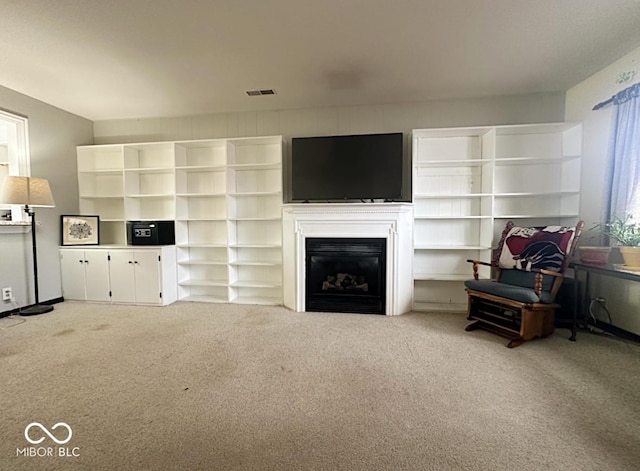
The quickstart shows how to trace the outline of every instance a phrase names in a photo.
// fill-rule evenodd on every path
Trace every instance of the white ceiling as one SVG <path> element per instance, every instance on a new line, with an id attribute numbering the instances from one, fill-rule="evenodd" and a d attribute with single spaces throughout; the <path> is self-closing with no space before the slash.
<path id="1" fill-rule="evenodd" d="M 422 101 L 447 98 L 564 91 L 640 45 L 640 0 L 54 0 L 0 0 L 0 84 L 92 120 L 195 115 L 228 111 L 261 110 Z M 247 97 L 245 90 L 275 88 L 277 96 Z"/>

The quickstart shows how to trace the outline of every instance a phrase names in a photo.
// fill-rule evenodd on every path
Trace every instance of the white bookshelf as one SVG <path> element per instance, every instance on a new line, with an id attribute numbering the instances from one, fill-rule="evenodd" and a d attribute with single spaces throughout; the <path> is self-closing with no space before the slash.
<path id="1" fill-rule="evenodd" d="M 495 217 L 502 220 L 515 219 L 539 219 L 541 224 L 547 221 L 562 224 L 574 223 L 579 214 L 582 141 L 582 125 L 572 124 L 559 124 L 557 125 L 532 125 L 502 126 L 496 129 L 495 188 Z"/>
<path id="2" fill-rule="evenodd" d="M 126 220 L 174 220 L 176 225 L 176 243 L 178 299 L 205 302 L 230 302 L 264 304 L 282 304 L 282 243 L 281 238 L 282 176 L 282 137 L 269 137 L 222 139 L 78 147 L 78 176 L 80 192 L 80 212 L 101 215 L 101 243 L 126 244 Z"/>
<path id="3" fill-rule="evenodd" d="M 571 123 L 414 130 L 412 134 L 414 225 L 414 310 L 465 311 L 467 302 L 462 282 L 472 277 L 472 271 L 466 259 L 491 260 L 492 251 L 506 222 L 510 219 L 521 225 L 573 224 L 578 220 L 580 195 L 580 176 L 582 129 L 580 124 Z M 490 277 L 490 271 L 484 266 L 479 272 L 480 277 Z"/>
<path id="4" fill-rule="evenodd" d="M 176 242 L 178 246 L 178 298 L 184 300 L 202 302 L 228 302 L 228 255 L 226 181 L 227 144 L 225 140 L 214 140 L 210 141 L 186 142 L 176 145 Z"/>
<path id="5" fill-rule="evenodd" d="M 101 219 L 100 224 L 101 242 L 108 244 L 126 244 L 125 192 L 124 187 L 124 145 L 106 145 L 104 146 L 83 146 L 77 148 L 78 185 L 79 193 L 79 208 L 82 215 L 99 215 Z"/>

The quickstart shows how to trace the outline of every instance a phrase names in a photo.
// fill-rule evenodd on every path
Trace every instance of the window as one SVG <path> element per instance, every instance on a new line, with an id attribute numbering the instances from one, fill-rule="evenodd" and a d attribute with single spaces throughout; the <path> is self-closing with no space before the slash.
<path id="1" fill-rule="evenodd" d="M 610 99 L 595 106 L 594 111 L 612 102 L 615 106 L 611 134 L 609 164 L 607 172 L 607 183 L 606 221 L 616 217 L 624 219 L 626 215 L 631 215 L 637 221 L 640 215 L 640 82 L 619 92 Z"/>
<path id="2" fill-rule="evenodd" d="M 28 139 L 28 122 L 27 118 L 0 110 L 0 186 L 7 175 L 22 176 L 30 176 L 30 169 Z M 13 221 L 26 221 L 26 216 L 19 205 L 0 205 L 0 214 L 11 212 Z"/>

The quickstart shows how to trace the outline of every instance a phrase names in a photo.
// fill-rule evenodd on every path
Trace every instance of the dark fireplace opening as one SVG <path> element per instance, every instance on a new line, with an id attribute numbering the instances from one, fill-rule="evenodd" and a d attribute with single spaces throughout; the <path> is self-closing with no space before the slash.
<path id="1" fill-rule="evenodd" d="M 368 314 L 385 314 L 386 278 L 386 238 L 305 238 L 306 260 L 306 311 L 361 313 Z"/>

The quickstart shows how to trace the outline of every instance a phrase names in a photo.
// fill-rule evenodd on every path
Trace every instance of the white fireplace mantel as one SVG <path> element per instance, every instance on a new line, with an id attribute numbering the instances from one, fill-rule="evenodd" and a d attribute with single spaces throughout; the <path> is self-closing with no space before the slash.
<path id="1" fill-rule="evenodd" d="M 409 203 L 329 203 L 325 204 L 310 203 L 306 204 L 288 204 L 283 207 L 283 275 L 284 305 L 298 312 L 305 312 L 305 237 L 372 238 L 386 238 L 387 255 L 385 315 L 397 315 L 410 311 L 412 306 L 413 285 L 412 276 L 413 244 L 413 205 Z"/>

